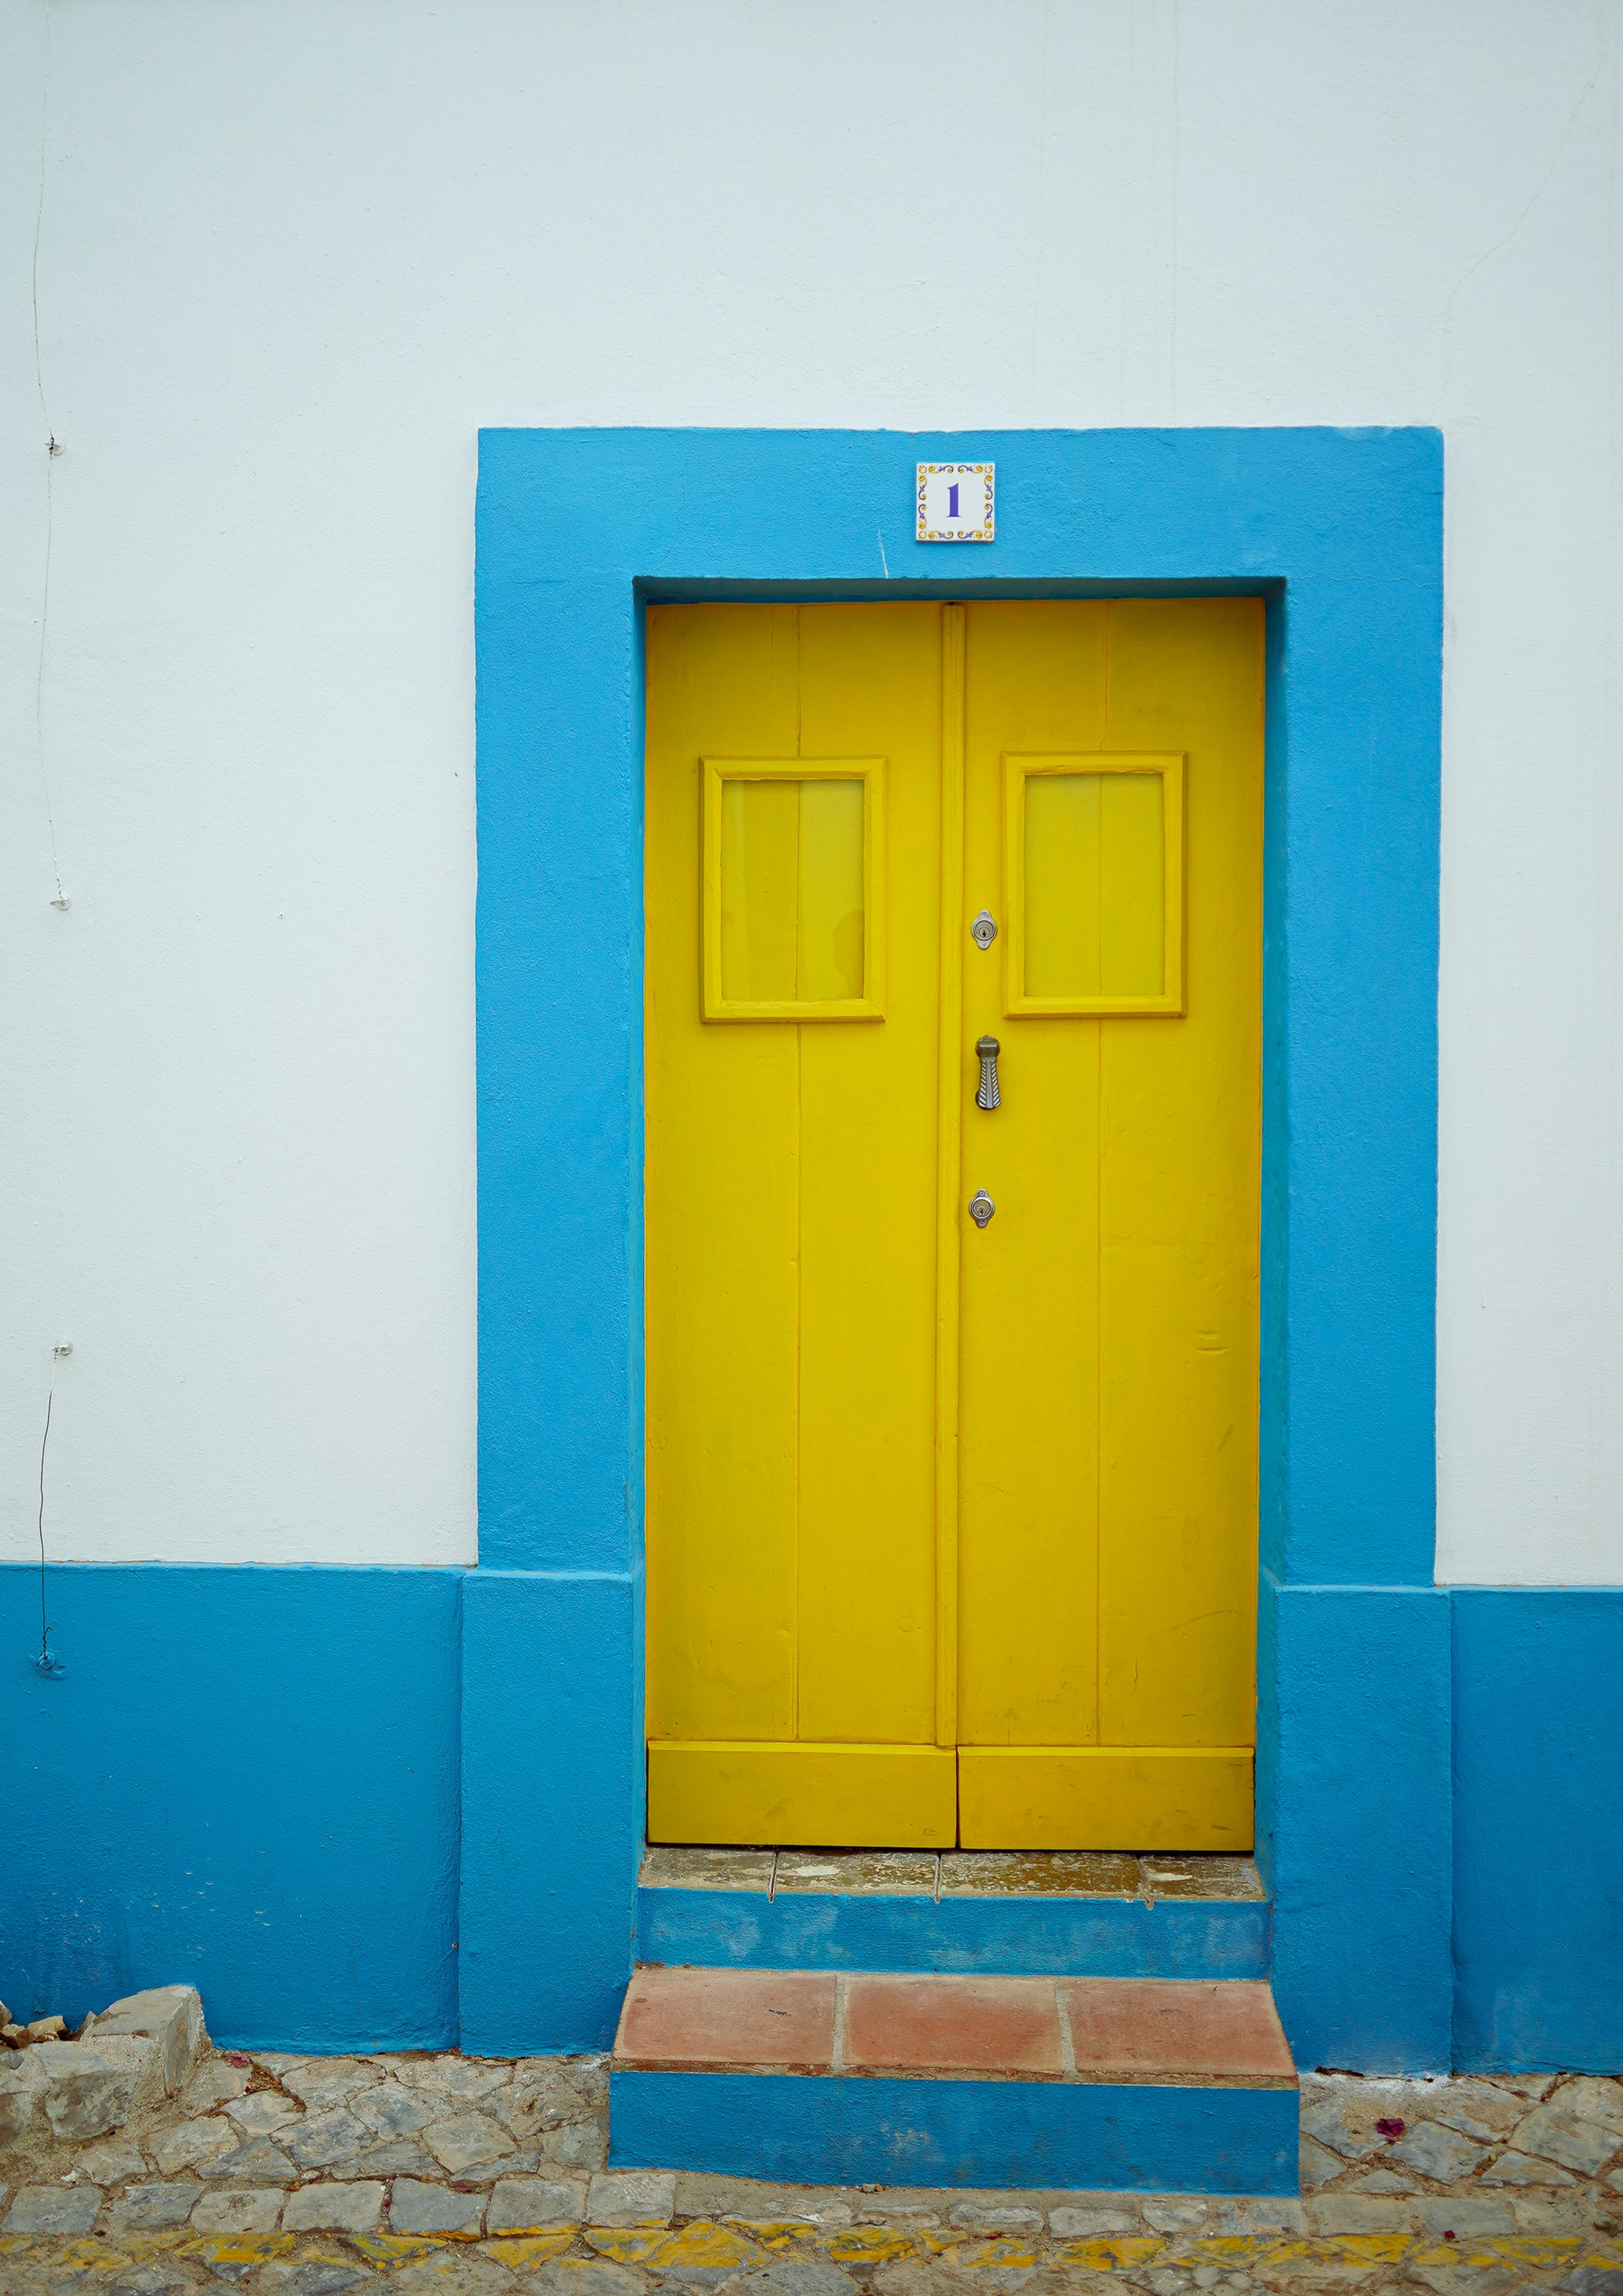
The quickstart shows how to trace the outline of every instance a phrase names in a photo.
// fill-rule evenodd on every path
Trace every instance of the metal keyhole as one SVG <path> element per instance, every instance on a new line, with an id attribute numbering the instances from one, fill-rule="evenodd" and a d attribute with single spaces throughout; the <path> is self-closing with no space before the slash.
<path id="1" fill-rule="evenodd" d="M 983 1230 L 995 1214 L 996 1206 L 985 1188 L 980 1188 L 968 1206 L 970 1216 L 979 1229 Z"/>
<path id="2" fill-rule="evenodd" d="M 981 1111 L 994 1111 L 1002 1103 L 997 1071 L 997 1060 L 1000 1049 L 999 1041 L 988 1034 L 977 1040 L 975 1049 L 980 1062 L 980 1076 L 975 1103 Z"/>
<path id="3" fill-rule="evenodd" d="M 989 948 L 997 933 L 997 925 L 990 912 L 983 907 L 974 919 L 970 929 L 971 937 L 980 949 L 984 951 Z"/>

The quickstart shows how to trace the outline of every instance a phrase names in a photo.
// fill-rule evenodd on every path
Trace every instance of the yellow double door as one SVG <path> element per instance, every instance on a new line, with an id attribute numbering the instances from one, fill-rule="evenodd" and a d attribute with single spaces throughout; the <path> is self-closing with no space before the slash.
<path id="1" fill-rule="evenodd" d="M 1235 1850 L 1251 1844 L 1258 1397 L 1263 624 L 1257 600 L 658 606 L 647 615 L 645 1083 L 648 1835 L 656 1841 Z"/>

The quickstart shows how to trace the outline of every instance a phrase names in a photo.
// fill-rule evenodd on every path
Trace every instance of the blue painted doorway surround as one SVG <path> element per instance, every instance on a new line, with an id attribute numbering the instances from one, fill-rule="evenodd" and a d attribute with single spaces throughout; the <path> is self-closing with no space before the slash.
<path id="1" fill-rule="evenodd" d="M 468 1581 L 461 1974 L 465 2045 L 555 2046 L 560 2031 L 602 2039 L 625 1974 L 632 1875 L 641 1838 L 641 1005 L 642 617 L 650 600 L 1255 593 L 1268 602 L 1258 1849 L 1275 1898 L 1276 1996 L 1301 2062 L 1437 2067 L 1450 2060 L 1450 1603 L 1433 1585 L 1438 860 L 1442 614 L 1442 448 L 1431 430 L 1066 432 L 487 431 L 481 439 L 478 540 L 480 1568 Z M 999 531 L 989 549 L 921 545 L 912 538 L 915 461 L 996 461 Z M 513 2040 L 514 1980 L 532 2012 Z"/>

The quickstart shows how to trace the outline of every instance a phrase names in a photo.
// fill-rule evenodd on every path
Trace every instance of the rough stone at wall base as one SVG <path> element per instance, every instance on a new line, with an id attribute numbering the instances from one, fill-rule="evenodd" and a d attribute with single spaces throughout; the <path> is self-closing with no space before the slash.
<path id="1" fill-rule="evenodd" d="M 150 2038 L 112 2037 L 92 2046 L 80 2042 L 50 2042 L 35 2046 L 28 2058 L 44 2071 L 43 2107 L 54 2136 L 61 2141 L 82 2141 L 104 2135 L 140 2112 L 160 2102 L 166 2093 L 160 2045 Z"/>
<path id="2" fill-rule="evenodd" d="M 40 2114 L 45 2079 L 44 2072 L 37 2062 L 37 2053 L 31 2049 L 0 2058 L 0 2144 L 10 2144 L 24 2136 Z"/>
<path id="3" fill-rule="evenodd" d="M 193 1986 L 176 1985 L 146 1989 L 112 2003 L 107 2009 L 88 2018 L 79 2035 L 81 2042 L 94 2035 L 98 2049 L 107 2038 L 135 2037 L 155 2040 L 160 2050 L 164 2091 L 171 2096 L 177 2092 L 197 2059 L 209 2046 L 200 1995 Z"/>
<path id="4" fill-rule="evenodd" d="M 14 2143 L 47 2125 L 59 2141 L 81 2142 L 108 2134 L 131 2117 L 176 2093 L 208 2042 L 199 1996 L 193 1987 L 168 1987 L 127 1997 L 90 2020 L 74 2041 L 44 2037 L 62 2028 L 60 2017 L 35 2021 L 27 2046 L 0 2055 L 0 2143 Z"/>

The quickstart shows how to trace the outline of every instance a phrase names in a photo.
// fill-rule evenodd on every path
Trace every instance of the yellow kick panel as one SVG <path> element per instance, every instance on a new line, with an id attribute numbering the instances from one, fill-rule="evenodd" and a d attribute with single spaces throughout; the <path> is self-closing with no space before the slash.
<path id="1" fill-rule="evenodd" d="M 1262 617 L 1256 601 L 654 608 L 648 617 L 646 1083 L 650 1836 L 658 1839 L 940 1845 L 952 1840 L 952 1747 L 959 1747 L 957 1835 L 968 1847 L 1240 1848 L 1250 1842 L 1255 1586 Z M 975 1038 L 1000 1037 L 1003 1106 L 977 1110 Z M 1004 947 L 982 954 L 967 928 L 983 906 L 1001 921 Z M 984 1232 L 964 1212 L 982 1185 L 997 1206 Z"/>
<path id="2" fill-rule="evenodd" d="M 1146 1850 L 1230 1852 L 1248 1850 L 1253 1841 L 1252 1757 L 1250 1748 L 964 1748 L 959 1755 L 960 1825 L 964 1844 L 986 1849 L 1134 1847 Z"/>
<path id="3" fill-rule="evenodd" d="M 952 1751 L 917 1746 L 875 1747 L 799 1742 L 792 1745 L 655 1742 L 649 1747 L 649 1838 L 694 1843 L 778 1842 L 883 1848 L 903 1843 L 923 1848 L 951 1848 L 956 1840 L 956 1778 Z"/>

